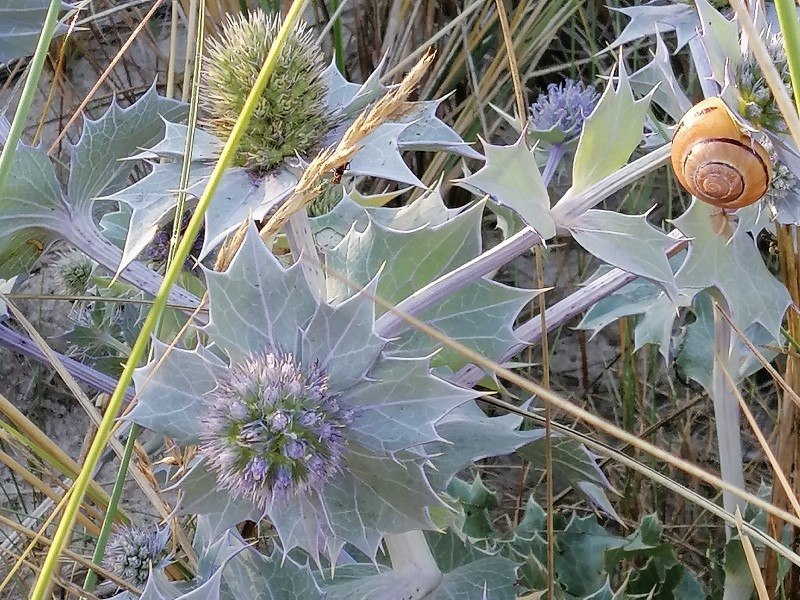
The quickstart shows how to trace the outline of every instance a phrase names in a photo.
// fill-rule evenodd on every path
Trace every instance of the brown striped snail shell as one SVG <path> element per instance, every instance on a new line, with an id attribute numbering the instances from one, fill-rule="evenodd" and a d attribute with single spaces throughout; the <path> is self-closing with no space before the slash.
<path id="1" fill-rule="evenodd" d="M 768 153 L 759 143 L 742 131 L 720 98 L 708 98 L 692 107 L 681 119 L 674 134 L 671 152 L 672 165 L 679 181 L 684 188 L 699 200 L 723 209 L 734 210 L 753 204 L 767 192 L 772 176 L 772 167 Z"/>

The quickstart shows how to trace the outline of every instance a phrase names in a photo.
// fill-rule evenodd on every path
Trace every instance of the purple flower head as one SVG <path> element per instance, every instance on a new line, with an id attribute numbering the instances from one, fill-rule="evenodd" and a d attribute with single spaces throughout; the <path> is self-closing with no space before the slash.
<path id="1" fill-rule="evenodd" d="M 344 446 L 340 431 L 353 420 L 350 411 L 340 410 L 339 403 L 328 392 L 327 374 L 315 363 L 305 368 L 290 354 L 268 351 L 231 366 L 213 391 L 207 394 L 201 450 L 217 478 L 219 485 L 235 497 L 247 497 L 263 508 L 276 494 L 280 499 L 295 493 L 318 490 L 340 470 Z M 233 406 L 239 407 L 237 411 L 229 410 Z"/>
<path id="2" fill-rule="evenodd" d="M 539 131 L 547 131 L 554 128 L 564 133 L 566 137 L 573 137 L 579 134 L 585 120 L 594 109 L 599 99 L 599 94 L 593 86 L 585 84 L 581 81 L 566 79 L 562 84 L 549 84 L 546 93 L 540 94 L 536 102 L 529 107 L 530 116 L 529 124 L 532 129 Z"/>
<path id="3" fill-rule="evenodd" d="M 122 578 L 139 587 L 144 586 L 149 575 L 150 569 L 164 566 L 168 561 L 165 549 L 169 535 L 169 529 L 133 527 L 120 527 L 110 536 L 105 555 L 105 561 L 109 568 Z"/>

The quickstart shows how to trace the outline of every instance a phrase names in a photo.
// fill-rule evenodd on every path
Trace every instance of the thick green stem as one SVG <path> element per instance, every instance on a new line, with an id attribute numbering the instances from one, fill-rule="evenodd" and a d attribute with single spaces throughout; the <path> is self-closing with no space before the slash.
<path id="1" fill-rule="evenodd" d="M 96 564 L 102 563 L 107 542 L 111 532 L 124 486 L 128 468 L 138 434 L 140 429 L 135 423 L 130 430 L 128 439 L 121 459 L 121 463 L 110 498 L 108 506 L 98 539 L 92 557 L 92 562 Z M 92 591 L 96 583 L 97 576 L 95 572 L 90 569 L 85 579 L 83 589 L 88 592 Z"/>

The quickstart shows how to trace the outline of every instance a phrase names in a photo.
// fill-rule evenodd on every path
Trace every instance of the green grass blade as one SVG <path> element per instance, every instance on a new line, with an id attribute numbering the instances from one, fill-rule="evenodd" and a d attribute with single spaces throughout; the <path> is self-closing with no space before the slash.
<path id="1" fill-rule="evenodd" d="M 70 490 L 71 494 L 36 583 L 30 597 L 31 600 L 44 600 L 62 551 L 66 544 L 85 493 L 91 479 L 91 474 L 101 456 L 124 398 L 125 391 L 132 381 L 133 371 L 146 354 L 150 338 L 166 306 L 169 290 L 181 272 L 184 263 L 200 230 L 207 209 L 226 168 L 230 163 L 242 137 L 255 110 L 256 104 L 276 67 L 280 54 L 294 25 L 301 15 L 308 0 L 295 0 L 292 5 L 235 125 L 222 151 L 185 233 L 177 249 L 174 261 L 169 265 L 162 285 L 128 359 L 115 391 L 112 395 L 100 426 L 88 452 L 82 469 Z"/>
<path id="2" fill-rule="evenodd" d="M 37 88 L 50 43 L 53 37 L 58 21 L 58 16 L 62 5 L 60 0 L 51 0 L 33 57 L 12 124 L 9 131 L 9 135 L 0 155 L 0 192 L 3 188 L 10 171 L 17 145 L 21 137 Z"/>

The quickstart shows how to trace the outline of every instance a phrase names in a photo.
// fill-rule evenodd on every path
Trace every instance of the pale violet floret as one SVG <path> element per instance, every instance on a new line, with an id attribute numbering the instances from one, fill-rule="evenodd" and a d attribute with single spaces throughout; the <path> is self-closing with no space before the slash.
<path id="1" fill-rule="evenodd" d="M 109 539 L 105 554 L 105 561 L 109 568 L 122 578 L 139 587 L 143 586 L 147 580 L 151 569 L 161 568 L 167 564 L 168 558 L 165 550 L 169 537 L 169 528 L 160 529 L 153 527 L 124 526 L 118 528 Z"/>
<path id="2" fill-rule="evenodd" d="M 594 86 L 587 85 L 580 81 L 567 79 L 559 84 L 552 83 L 548 85 L 546 93 L 540 94 L 537 100 L 529 108 L 529 124 L 531 128 L 537 131 L 557 130 L 563 133 L 567 139 L 579 135 L 585 119 L 589 116 L 596 106 L 600 96 Z"/>
<path id="3" fill-rule="evenodd" d="M 201 451 L 216 474 L 220 486 L 236 497 L 249 498 L 262 508 L 266 508 L 275 494 L 284 499 L 296 492 L 319 490 L 341 469 L 344 446 L 341 430 L 352 422 L 352 413 L 342 408 L 335 395 L 328 393 L 327 375 L 316 361 L 306 367 L 298 363 L 291 354 L 268 350 L 235 365 L 220 377 L 217 387 L 206 395 L 206 413 L 204 417 Z"/>

